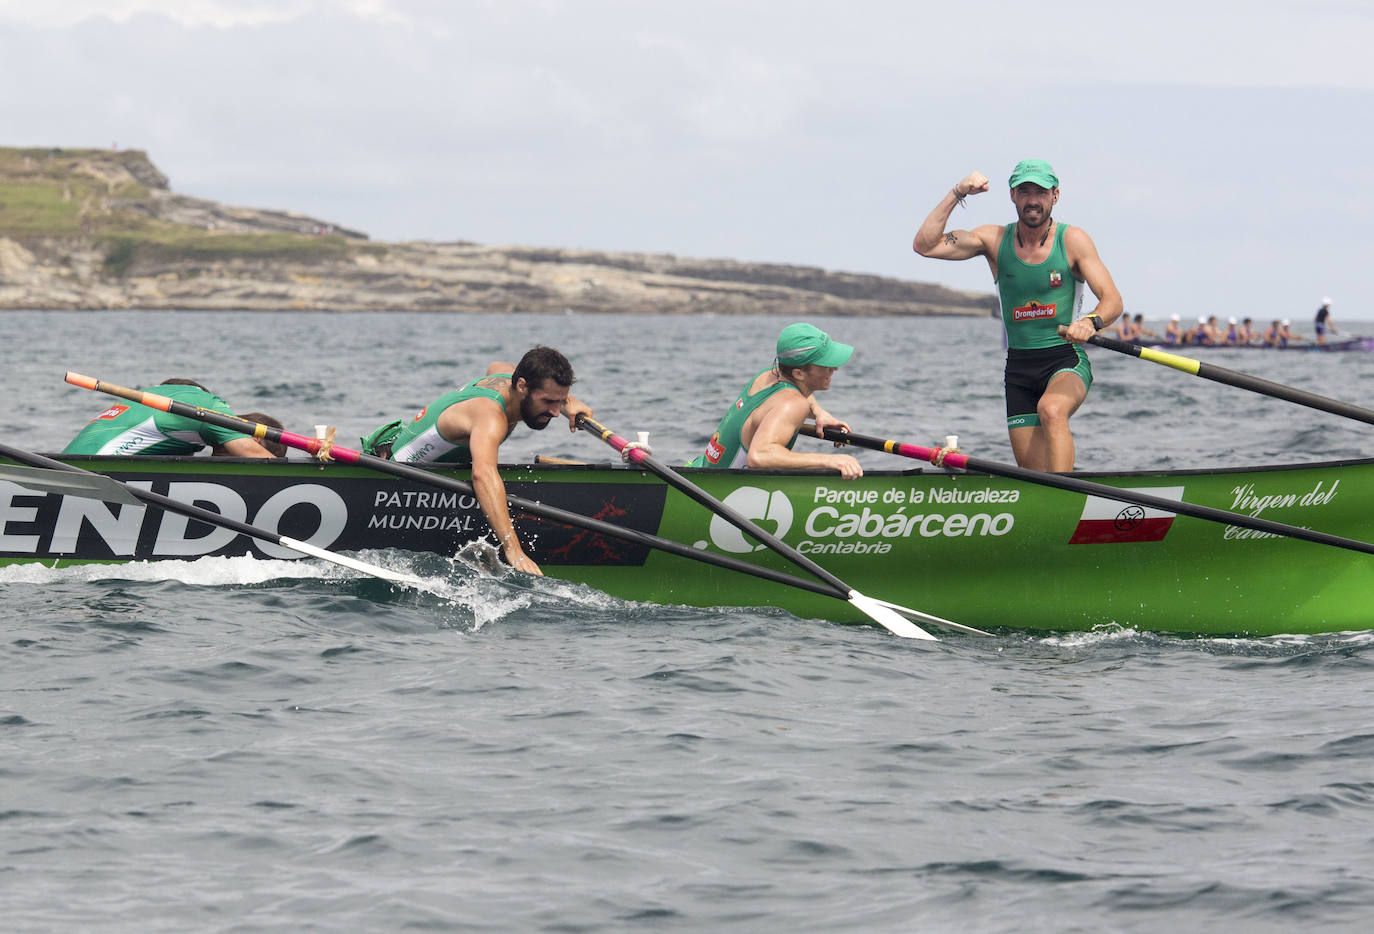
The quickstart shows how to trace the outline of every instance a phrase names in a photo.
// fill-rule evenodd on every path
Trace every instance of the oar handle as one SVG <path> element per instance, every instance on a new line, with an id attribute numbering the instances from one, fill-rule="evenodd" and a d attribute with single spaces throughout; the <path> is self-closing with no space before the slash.
<path id="1" fill-rule="evenodd" d="M 931 448 L 909 443 L 875 438 L 831 428 L 820 429 L 812 423 L 804 423 L 800 430 L 801 434 L 831 442 L 891 453 L 917 460 L 927 461 L 937 466 L 967 469 L 968 457 L 960 453 L 949 451 L 943 448 Z"/>
<path id="2" fill-rule="evenodd" d="M 595 435 L 626 457 L 628 461 L 636 466 L 643 466 L 643 462 L 649 455 L 644 449 L 630 446 L 629 440 L 616 434 L 611 430 L 588 415 L 580 414 L 577 418 L 577 427 Z"/>

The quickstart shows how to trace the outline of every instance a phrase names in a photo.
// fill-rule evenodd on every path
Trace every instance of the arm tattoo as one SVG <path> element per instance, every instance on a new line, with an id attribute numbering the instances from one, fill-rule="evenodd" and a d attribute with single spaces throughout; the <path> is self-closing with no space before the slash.
<path id="1" fill-rule="evenodd" d="M 957 244 L 957 236 L 952 232 L 946 232 L 944 235 L 944 239 L 947 245 L 954 246 Z"/>

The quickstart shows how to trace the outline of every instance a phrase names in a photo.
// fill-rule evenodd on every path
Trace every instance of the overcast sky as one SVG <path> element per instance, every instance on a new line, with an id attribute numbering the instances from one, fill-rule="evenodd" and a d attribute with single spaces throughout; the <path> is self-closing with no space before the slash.
<path id="1" fill-rule="evenodd" d="M 299 210 L 387 240 L 426 239 L 640 251 L 813 265 L 991 291 L 986 264 L 927 261 L 910 252 L 913 231 L 940 195 L 973 168 L 993 178 L 994 188 L 955 216 L 960 227 L 1013 219 L 1004 184 L 1014 162 L 1029 155 L 1049 159 L 1062 179 L 1058 217 L 1091 233 L 1133 312 L 1290 317 L 1307 325 L 1322 296 L 1332 297 L 1335 319 L 1374 319 L 1374 199 L 1368 179 L 1374 111 L 1374 5 L 1366 0 L 1113 2 L 932 4 L 913 0 L 631 2 L 608 0 L 0 0 L 0 145 L 144 148 L 179 192 L 234 204 Z"/>

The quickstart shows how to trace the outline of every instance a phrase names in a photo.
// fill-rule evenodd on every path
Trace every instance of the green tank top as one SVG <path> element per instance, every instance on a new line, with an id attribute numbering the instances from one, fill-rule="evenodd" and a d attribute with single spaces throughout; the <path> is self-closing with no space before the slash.
<path id="1" fill-rule="evenodd" d="M 780 391 L 787 390 L 799 391 L 792 383 L 781 379 L 772 385 L 749 396 L 750 388 L 759 376 L 770 371 L 764 370 L 755 375 L 746 385 L 742 393 L 722 419 L 716 431 L 708 442 L 704 453 L 690 462 L 686 466 L 726 468 L 747 466 L 748 451 L 742 440 L 741 433 L 749 416 L 764 402 Z M 795 434 L 786 446 L 791 450 L 796 440 Z"/>
<path id="2" fill-rule="evenodd" d="M 1068 325 L 1076 318 L 1083 301 L 1083 282 L 1075 277 L 1070 269 L 1063 239 L 1069 225 L 1056 222 L 1052 251 L 1043 263 L 1031 265 L 1024 262 L 1015 253 L 1015 222 L 1006 226 L 999 248 L 997 259 L 998 277 L 997 282 L 1002 318 L 1009 348 L 1034 349 L 1059 346 L 1067 343 L 1057 332 L 1058 325 Z"/>
<path id="3" fill-rule="evenodd" d="M 498 390 L 478 384 L 495 379 L 511 379 L 512 374 L 491 374 L 469 383 L 459 389 L 445 394 L 419 412 L 410 423 L 403 426 L 392 441 L 391 459 L 400 462 L 469 464 L 473 461 L 469 446 L 462 442 L 455 443 L 442 438 L 437 427 L 437 419 L 449 406 L 474 398 L 490 399 L 504 410 L 506 400 Z"/>
<path id="4" fill-rule="evenodd" d="M 222 445 L 231 439 L 249 437 L 242 433 L 130 402 L 121 402 L 112 405 L 86 425 L 63 450 L 63 454 L 102 455 L 191 455 L 208 446 Z M 226 415 L 235 414 L 223 399 L 198 387 L 180 384 L 163 384 L 145 390 L 193 406 Z"/>

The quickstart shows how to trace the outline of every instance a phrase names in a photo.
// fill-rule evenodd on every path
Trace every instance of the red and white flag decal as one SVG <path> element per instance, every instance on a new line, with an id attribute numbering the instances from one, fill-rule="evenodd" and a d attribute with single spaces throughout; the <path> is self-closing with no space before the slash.
<path id="1" fill-rule="evenodd" d="M 1152 542 L 1164 540 L 1176 516 L 1174 513 L 1162 510 L 1094 496 L 1088 496 L 1080 519 L 1068 544 L 1099 544 L 1129 542 Z M 1151 488 L 1122 489 L 1167 499 L 1182 500 L 1185 487 L 1155 487 Z"/>

